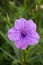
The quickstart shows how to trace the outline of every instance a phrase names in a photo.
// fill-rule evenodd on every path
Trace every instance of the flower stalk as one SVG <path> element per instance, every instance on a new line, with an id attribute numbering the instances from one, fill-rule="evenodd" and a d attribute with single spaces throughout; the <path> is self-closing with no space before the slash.
<path id="1" fill-rule="evenodd" d="M 24 50 L 23 55 L 23 64 L 21 65 L 26 65 L 26 50 Z"/>

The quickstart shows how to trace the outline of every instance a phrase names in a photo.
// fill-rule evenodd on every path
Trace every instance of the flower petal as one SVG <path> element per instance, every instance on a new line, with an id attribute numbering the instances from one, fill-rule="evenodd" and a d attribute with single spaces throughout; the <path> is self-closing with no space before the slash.
<path id="1" fill-rule="evenodd" d="M 38 43 L 40 38 L 37 32 L 35 32 L 33 33 L 28 35 L 29 43 L 29 45 L 34 45 Z"/>
<path id="2" fill-rule="evenodd" d="M 32 21 L 34 20 L 28 20 L 28 21 L 23 18 L 21 18 L 15 21 L 15 28 L 19 29 L 20 30 L 26 30 L 24 31 L 32 30 L 32 29 L 36 31 L 36 24 Z"/>
<path id="3" fill-rule="evenodd" d="M 21 39 L 15 42 L 15 46 L 18 48 L 22 49 L 23 50 L 27 48 L 29 44 L 28 43 L 28 39 L 26 38 L 22 39 L 21 37 Z"/>
<path id="4" fill-rule="evenodd" d="M 18 40 L 19 40 L 20 36 L 20 31 L 16 30 L 15 28 L 11 28 L 10 30 L 9 28 L 8 34 L 8 38 L 13 41 Z"/>
<path id="5" fill-rule="evenodd" d="M 28 42 L 29 43 L 27 36 L 23 41 L 22 45 L 21 46 L 22 51 L 23 50 L 27 48 L 29 46 Z"/>
<path id="6" fill-rule="evenodd" d="M 23 24 L 27 21 L 23 18 L 21 18 L 15 21 L 15 28 L 19 29 L 20 31 L 24 29 L 24 25 L 26 24 Z"/>
<path id="7" fill-rule="evenodd" d="M 31 31 L 32 29 L 36 31 L 36 24 L 32 21 L 34 20 L 28 20 L 28 27 Z"/>

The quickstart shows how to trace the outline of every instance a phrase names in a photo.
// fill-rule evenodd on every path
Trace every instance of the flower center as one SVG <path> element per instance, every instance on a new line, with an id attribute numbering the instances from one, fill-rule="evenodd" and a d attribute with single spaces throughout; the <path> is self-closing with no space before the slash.
<path id="1" fill-rule="evenodd" d="M 22 32 L 21 35 L 23 37 L 27 36 L 26 35 L 26 33 Z"/>

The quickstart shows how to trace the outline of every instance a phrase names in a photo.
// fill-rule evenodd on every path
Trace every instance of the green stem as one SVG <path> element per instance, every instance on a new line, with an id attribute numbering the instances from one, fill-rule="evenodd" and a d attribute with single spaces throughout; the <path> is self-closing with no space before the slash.
<path id="1" fill-rule="evenodd" d="M 23 64 L 21 65 L 26 65 L 26 50 L 24 50 L 23 55 Z"/>
<path id="2" fill-rule="evenodd" d="M 26 10 L 27 6 L 27 0 L 24 0 L 24 7 Z"/>
<path id="3" fill-rule="evenodd" d="M 37 28 L 39 29 L 37 29 L 39 33 L 40 29 L 41 22 L 40 17 L 40 7 L 41 1 L 37 0 L 36 0 L 36 4 L 38 8 L 37 11 L 37 26 L 38 24 Z"/>
<path id="4" fill-rule="evenodd" d="M 7 22 L 10 26 L 11 28 L 12 26 L 12 25 L 10 21 L 10 19 L 7 13 Z"/>

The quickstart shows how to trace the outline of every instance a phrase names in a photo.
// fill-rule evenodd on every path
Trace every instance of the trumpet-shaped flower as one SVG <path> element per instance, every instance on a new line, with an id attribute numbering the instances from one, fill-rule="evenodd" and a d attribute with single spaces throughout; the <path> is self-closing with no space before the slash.
<path id="1" fill-rule="evenodd" d="M 27 20 L 23 18 L 19 18 L 21 19 L 17 19 L 15 22 L 14 27 L 12 27 L 12 28 L 8 30 L 8 38 L 13 41 L 16 47 L 24 50 L 25 49 L 30 45 L 34 45 L 38 43 L 40 38 L 39 34 L 36 32 L 36 24 L 32 21 L 34 20 Z"/>

